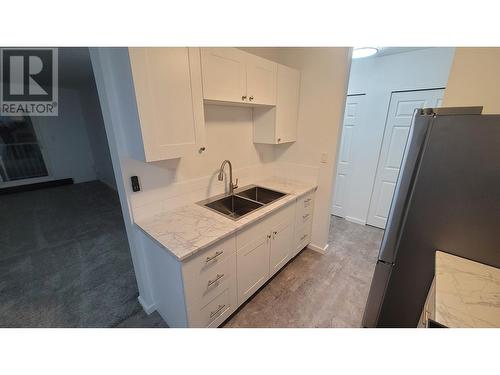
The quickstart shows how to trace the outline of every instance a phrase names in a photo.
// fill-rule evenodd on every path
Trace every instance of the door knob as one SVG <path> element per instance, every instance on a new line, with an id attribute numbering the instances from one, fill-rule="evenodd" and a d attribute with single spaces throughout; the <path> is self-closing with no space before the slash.
<path id="1" fill-rule="evenodd" d="M 251 101 L 255 98 L 252 96 L 250 96 L 249 99 Z"/>
<path id="2" fill-rule="evenodd" d="M 245 95 L 243 95 L 242 98 L 242 100 L 246 100 L 247 96 Z"/>

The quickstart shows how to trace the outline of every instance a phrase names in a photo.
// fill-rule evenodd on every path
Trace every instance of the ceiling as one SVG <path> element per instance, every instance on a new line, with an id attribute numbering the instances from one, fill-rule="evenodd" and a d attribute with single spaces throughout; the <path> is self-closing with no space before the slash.
<path id="1" fill-rule="evenodd" d="M 375 57 L 378 57 L 390 55 L 402 53 L 418 50 L 425 49 L 431 47 L 377 47 L 379 50 Z"/>
<path id="2" fill-rule="evenodd" d="M 87 85 L 94 80 L 88 47 L 63 47 L 59 49 L 59 82 L 61 87 L 77 87 Z M 379 47 L 379 52 L 372 57 L 378 57 L 413 51 L 430 47 Z"/>

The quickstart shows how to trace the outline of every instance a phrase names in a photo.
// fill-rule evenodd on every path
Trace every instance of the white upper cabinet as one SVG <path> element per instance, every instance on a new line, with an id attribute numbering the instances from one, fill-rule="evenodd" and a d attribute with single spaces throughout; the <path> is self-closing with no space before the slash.
<path id="1" fill-rule="evenodd" d="M 270 61 L 234 48 L 201 48 L 201 59 L 203 78 L 203 98 L 208 101 L 237 103 L 241 104 L 268 105 L 276 105 L 276 89 L 277 63 Z"/>
<path id="2" fill-rule="evenodd" d="M 129 54 L 144 147 L 145 161 L 149 162 L 177 158 L 197 152 L 204 142 L 204 118 L 199 48 L 129 48 Z"/>
<path id="3" fill-rule="evenodd" d="M 246 53 L 234 48 L 201 48 L 201 58 L 203 77 L 203 95 L 204 99 L 217 101 L 230 102 L 244 102 L 246 98 Z"/>
<path id="4" fill-rule="evenodd" d="M 297 137 L 297 126 L 299 102 L 300 80 L 300 72 L 284 65 L 278 64 L 277 69 L 277 81 L 276 106 L 271 108 L 267 107 L 256 107 L 253 112 L 254 130 L 254 143 L 278 144 L 296 141 Z"/>
<path id="5" fill-rule="evenodd" d="M 247 54 L 246 85 L 246 94 L 249 103 L 264 105 L 276 105 L 276 80 L 278 64 L 251 54 Z"/>

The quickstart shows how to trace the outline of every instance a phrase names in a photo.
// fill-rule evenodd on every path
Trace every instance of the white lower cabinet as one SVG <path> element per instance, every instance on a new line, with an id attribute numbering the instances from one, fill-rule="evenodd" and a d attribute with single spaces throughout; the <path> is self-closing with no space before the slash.
<path id="1" fill-rule="evenodd" d="M 192 259 L 184 262 L 182 267 L 187 314 L 190 327 L 208 327 L 217 326 L 227 318 L 235 309 L 237 304 L 236 287 L 236 245 L 235 236 L 234 235 L 220 241 Z"/>
<path id="2" fill-rule="evenodd" d="M 247 299 L 268 280 L 270 271 L 269 263 L 270 245 L 270 234 L 266 233 L 259 235 L 254 239 L 237 250 L 237 264 L 238 286 L 238 304 L 242 303 Z"/>
<path id="3" fill-rule="evenodd" d="M 314 193 L 310 193 L 290 203 L 254 223 L 219 241 L 197 254 L 181 262 L 145 234 L 142 240 L 147 256 L 148 266 L 152 283 L 152 292 L 155 302 L 155 308 L 170 327 L 216 327 L 223 323 L 236 309 L 250 297 L 292 258 L 310 243 L 314 197 Z"/>
<path id="4" fill-rule="evenodd" d="M 270 271 L 271 277 L 280 269 L 291 259 L 293 252 L 292 253 L 293 233 L 293 216 L 285 221 L 275 226 L 272 231 L 271 237 L 270 260 Z"/>
<path id="5" fill-rule="evenodd" d="M 256 291 L 290 259 L 294 249 L 292 245 L 293 235 L 293 227 L 295 211 L 295 203 L 291 203 L 239 232 L 236 234 L 237 251 L 238 305 L 242 304 Z"/>

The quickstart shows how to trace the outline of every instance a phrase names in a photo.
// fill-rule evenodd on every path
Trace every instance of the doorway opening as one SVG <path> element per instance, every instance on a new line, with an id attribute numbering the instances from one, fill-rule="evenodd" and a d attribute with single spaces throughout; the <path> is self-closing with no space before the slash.
<path id="1" fill-rule="evenodd" d="M 370 225 L 381 229 L 385 229 L 396 182 L 402 160 L 414 110 L 417 108 L 441 106 L 454 53 L 454 48 L 391 48 L 381 48 L 379 53 L 370 57 L 353 60 L 351 69 L 335 179 L 333 187 L 331 214 L 356 224 Z"/>

